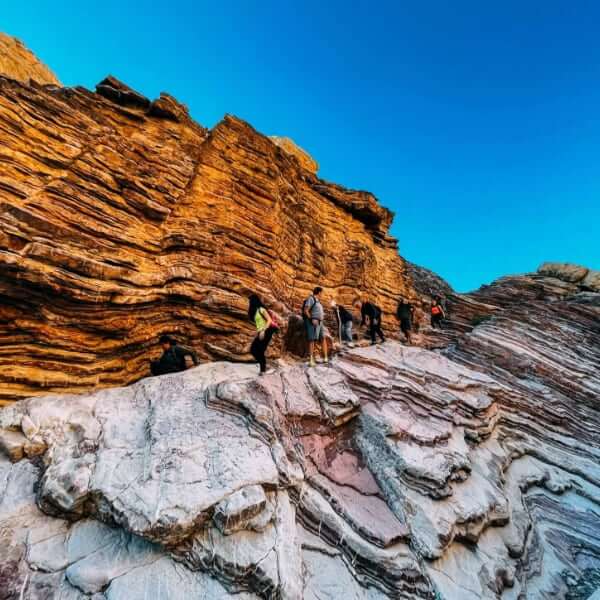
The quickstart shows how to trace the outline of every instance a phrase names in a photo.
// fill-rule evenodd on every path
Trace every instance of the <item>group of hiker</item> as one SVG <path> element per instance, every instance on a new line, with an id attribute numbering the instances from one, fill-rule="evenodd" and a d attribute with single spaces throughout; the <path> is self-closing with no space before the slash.
<path id="1" fill-rule="evenodd" d="M 309 363 L 310 368 L 316 365 L 315 352 L 319 346 L 323 364 L 329 363 L 327 338 L 325 324 L 325 311 L 322 300 L 323 289 L 317 285 L 303 303 L 301 312 L 308 345 Z M 255 324 L 257 333 L 250 347 L 250 352 L 259 365 L 261 375 L 267 373 L 265 354 L 270 341 L 279 328 L 278 322 L 275 314 L 266 308 L 257 295 L 253 294 L 249 299 L 248 319 Z M 382 328 L 382 310 L 375 303 L 357 298 L 353 303 L 353 307 L 361 314 L 360 326 L 366 326 L 368 335 L 372 344 L 377 344 L 377 337 L 382 343 L 386 340 Z M 330 305 L 336 321 L 340 343 L 352 345 L 354 318 L 353 312 L 331 299 Z M 413 328 L 415 309 L 413 305 L 402 298 L 397 307 L 396 316 L 400 323 L 400 328 L 408 344 L 412 344 L 411 332 Z M 435 328 L 442 328 L 442 321 L 446 315 L 439 296 L 434 296 L 431 307 L 431 325 Z"/>
<path id="2" fill-rule="evenodd" d="M 360 327 L 365 326 L 371 344 L 377 344 L 377 337 L 382 342 L 386 341 L 382 328 L 382 310 L 373 301 L 356 298 L 349 310 L 331 299 L 330 305 L 337 326 L 340 343 L 352 346 L 354 338 L 353 329 L 355 319 L 352 308 L 360 314 Z M 325 325 L 325 311 L 322 300 L 323 289 L 317 285 L 303 303 L 301 313 L 306 338 L 308 345 L 309 367 L 316 366 L 315 355 L 318 346 L 324 364 L 329 363 L 327 338 L 329 337 Z M 265 306 L 257 294 L 249 295 L 248 318 L 256 328 L 256 334 L 250 346 L 250 353 L 258 364 L 260 376 L 267 373 L 266 351 L 274 335 L 279 329 L 279 320 L 276 314 Z M 164 350 L 161 358 L 151 362 L 151 374 L 158 375 L 182 371 L 187 368 L 187 357 L 191 358 L 195 366 L 199 363 L 195 351 L 180 345 L 170 336 L 162 336 L 159 341 Z M 412 333 L 415 316 L 415 307 L 404 299 L 400 299 L 396 312 L 396 316 L 400 324 L 400 329 L 408 344 L 412 344 Z M 446 316 L 441 297 L 435 295 L 430 306 L 431 328 L 442 328 L 442 323 Z"/>

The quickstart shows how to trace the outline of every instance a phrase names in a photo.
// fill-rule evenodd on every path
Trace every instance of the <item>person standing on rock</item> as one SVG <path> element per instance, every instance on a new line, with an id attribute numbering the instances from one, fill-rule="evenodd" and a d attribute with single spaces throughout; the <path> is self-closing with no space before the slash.
<path id="1" fill-rule="evenodd" d="M 199 364 L 198 358 L 196 354 L 193 350 L 177 344 L 176 340 L 166 335 L 160 337 L 159 342 L 163 349 L 163 353 L 160 359 L 152 361 L 150 367 L 151 373 L 156 376 L 171 373 L 180 372 L 187 369 L 186 357 L 190 356 L 195 366 Z"/>
<path id="2" fill-rule="evenodd" d="M 378 306 L 370 301 L 363 302 L 359 299 L 355 300 L 355 305 L 361 312 L 361 326 L 367 325 L 372 345 L 376 344 L 376 336 L 380 337 L 382 343 L 385 342 L 385 337 L 381 328 L 382 318 L 382 311 Z"/>
<path id="3" fill-rule="evenodd" d="M 441 299 L 439 296 L 435 296 L 433 299 L 430 312 L 431 312 L 431 324 L 432 328 L 437 328 L 442 329 L 442 320 L 445 319 L 445 312 L 441 303 Z"/>
<path id="4" fill-rule="evenodd" d="M 400 322 L 400 329 L 405 336 L 408 344 L 412 344 L 411 332 L 414 314 L 415 310 L 413 306 L 402 298 L 399 302 L 397 310 L 397 317 Z"/>
<path id="5" fill-rule="evenodd" d="M 314 352 L 316 343 L 320 343 L 324 363 L 328 364 L 327 345 L 324 335 L 324 328 L 323 324 L 324 316 L 324 310 L 321 301 L 322 287 L 315 287 L 312 294 L 303 302 L 303 313 L 309 348 L 309 367 L 315 366 Z"/>
<path id="6" fill-rule="evenodd" d="M 266 308 L 257 294 L 252 294 L 249 298 L 248 319 L 255 324 L 257 330 L 257 334 L 252 343 L 250 349 L 251 354 L 258 363 L 260 367 L 259 375 L 264 375 L 273 371 L 271 370 L 267 371 L 266 364 L 266 351 L 274 333 L 277 331 L 277 327 L 270 312 Z"/>
<path id="7" fill-rule="evenodd" d="M 331 302 L 331 306 L 334 311 L 337 321 L 340 340 L 341 343 L 347 342 L 348 343 L 352 343 L 353 339 L 352 335 L 353 321 L 353 314 L 350 312 L 341 305 L 337 304 L 333 299 Z"/>

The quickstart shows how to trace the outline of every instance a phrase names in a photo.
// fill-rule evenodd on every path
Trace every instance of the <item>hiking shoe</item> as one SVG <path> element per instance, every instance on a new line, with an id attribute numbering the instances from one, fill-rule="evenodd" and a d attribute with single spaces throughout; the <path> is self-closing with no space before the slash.
<path id="1" fill-rule="evenodd" d="M 328 358 L 324 358 L 323 360 L 323 364 L 329 364 L 329 360 Z"/>
<path id="2" fill-rule="evenodd" d="M 263 376 L 267 375 L 272 374 L 276 371 L 274 370 L 276 369 L 270 368 L 263 372 L 261 372 L 260 371 L 259 376 Z"/>
<path id="3" fill-rule="evenodd" d="M 309 367 L 315 367 L 316 365 L 315 361 L 311 359 L 308 364 Z"/>

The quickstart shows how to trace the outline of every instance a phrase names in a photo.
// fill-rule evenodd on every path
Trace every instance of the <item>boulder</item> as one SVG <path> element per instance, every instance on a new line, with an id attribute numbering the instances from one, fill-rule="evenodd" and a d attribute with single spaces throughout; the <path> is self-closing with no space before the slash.
<path id="1" fill-rule="evenodd" d="M 165 92 L 161 92 L 160 97 L 152 102 L 148 110 L 149 115 L 178 122 L 182 122 L 189 118 L 189 113 L 187 107 Z"/>
<path id="2" fill-rule="evenodd" d="M 589 270 L 587 274 L 581 282 L 580 285 L 585 288 L 591 290 L 595 292 L 600 292 L 600 270 Z"/>
<path id="3" fill-rule="evenodd" d="M 111 75 L 109 75 L 96 85 L 96 92 L 100 95 L 120 105 L 136 108 L 147 109 L 150 107 L 150 100 L 128 86 Z"/>
<path id="4" fill-rule="evenodd" d="M 560 279 L 572 283 L 577 283 L 582 281 L 588 273 L 588 269 L 578 265 L 566 263 L 545 262 L 539 267 L 538 272 L 542 275 L 559 278 Z"/>

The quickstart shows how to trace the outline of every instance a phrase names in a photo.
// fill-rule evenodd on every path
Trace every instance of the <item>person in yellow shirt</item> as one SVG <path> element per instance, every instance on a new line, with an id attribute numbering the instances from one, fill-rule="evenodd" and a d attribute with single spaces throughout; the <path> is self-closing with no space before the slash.
<path id="1" fill-rule="evenodd" d="M 267 371 L 266 364 L 266 351 L 273 335 L 277 330 L 271 315 L 260 299 L 258 295 L 252 294 L 249 298 L 248 318 L 256 327 L 257 333 L 250 347 L 250 352 L 260 366 L 260 376 L 273 371 L 271 370 Z"/>

